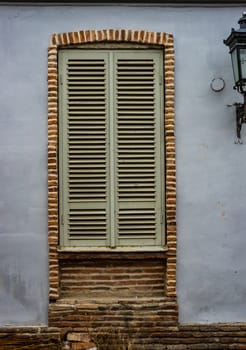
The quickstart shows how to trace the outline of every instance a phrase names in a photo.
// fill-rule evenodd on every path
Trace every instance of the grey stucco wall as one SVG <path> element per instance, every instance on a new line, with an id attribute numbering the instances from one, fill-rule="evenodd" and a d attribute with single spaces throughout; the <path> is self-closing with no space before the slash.
<path id="1" fill-rule="evenodd" d="M 225 105 L 241 100 L 241 96 L 232 90 L 232 72 L 228 50 L 223 43 L 231 28 L 236 26 L 244 8 L 236 7 L 194 7 L 100 6 L 32 6 L 0 6 L 0 165 L 0 324 L 47 324 L 48 284 L 47 229 L 47 49 L 51 33 L 92 29 L 118 28 L 171 32 L 175 36 L 176 80 L 177 207 L 178 241 L 178 297 L 181 322 L 221 322 L 246 321 L 246 257 L 245 253 L 246 239 L 246 217 L 245 213 L 246 183 L 245 178 L 246 126 L 242 133 L 245 140 L 245 145 L 235 145 L 234 109 Z M 210 88 L 211 79 L 221 76 L 227 84 L 223 92 L 215 93 Z"/>

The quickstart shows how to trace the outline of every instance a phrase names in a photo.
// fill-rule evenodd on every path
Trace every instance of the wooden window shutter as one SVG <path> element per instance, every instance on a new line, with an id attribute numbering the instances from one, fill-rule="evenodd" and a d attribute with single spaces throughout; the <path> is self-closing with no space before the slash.
<path id="1" fill-rule="evenodd" d="M 163 93 L 163 74 L 162 69 L 163 59 L 161 51 L 140 50 L 129 52 L 118 52 L 115 58 L 116 79 L 117 83 L 116 92 L 117 146 L 117 226 L 118 230 L 117 245 L 128 246 L 139 246 L 143 245 L 150 246 L 163 244 L 164 233 L 163 228 L 163 189 L 162 185 L 164 178 L 163 122 L 163 109 L 162 105 Z"/>
<path id="2" fill-rule="evenodd" d="M 79 50 L 65 50 L 60 52 L 59 63 L 62 68 L 62 80 L 60 88 L 60 134 L 60 171 L 62 171 L 62 181 L 60 181 L 60 210 L 63 216 L 61 224 L 61 246 L 103 246 L 108 245 L 109 233 L 108 220 L 108 208 L 109 204 L 108 185 L 109 177 L 107 133 L 108 133 L 108 114 L 107 77 L 108 55 L 103 53 L 97 54 Z"/>
<path id="3" fill-rule="evenodd" d="M 59 58 L 62 76 L 59 93 L 60 107 L 59 116 L 60 158 L 60 211 L 63 215 L 61 222 L 61 246 L 99 246 L 117 247 L 146 246 L 161 246 L 164 242 L 164 195 L 163 191 L 164 173 L 163 92 L 163 58 L 161 50 L 77 50 L 61 50 Z"/>

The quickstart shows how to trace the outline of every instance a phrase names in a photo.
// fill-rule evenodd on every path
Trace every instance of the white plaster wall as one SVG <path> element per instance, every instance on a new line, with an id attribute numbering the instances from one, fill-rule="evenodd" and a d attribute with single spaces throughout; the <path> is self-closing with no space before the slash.
<path id="1" fill-rule="evenodd" d="M 238 27 L 237 22 L 243 11 L 241 7 L 163 7 L 132 6 L 0 6 L 0 211 L 0 324 L 47 324 L 48 288 L 47 225 L 47 48 L 51 33 L 75 31 L 83 29 L 141 29 L 149 31 L 161 31 L 173 33 L 175 38 L 176 71 L 175 75 L 176 91 L 177 188 L 178 262 L 178 298 L 181 322 L 223 322 L 246 321 L 246 200 L 245 162 L 246 148 L 246 126 L 242 133 L 245 145 L 234 145 L 235 121 L 234 110 L 225 105 L 241 100 L 241 96 L 232 90 L 232 73 L 228 48 L 222 43 L 233 27 Z M 215 93 L 210 88 L 211 79 L 221 76 L 227 84 L 223 92 Z"/>

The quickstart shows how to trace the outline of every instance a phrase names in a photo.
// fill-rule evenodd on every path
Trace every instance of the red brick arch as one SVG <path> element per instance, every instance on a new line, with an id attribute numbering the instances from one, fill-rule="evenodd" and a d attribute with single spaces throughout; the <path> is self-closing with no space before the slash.
<path id="1" fill-rule="evenodd" d="M 174 119 L 174 54 L 173 35 L 161 32 L 152 32 L 141 30 L 105 29 L 103 30 L 85 30 L 74 32 L 61 33 L 52 35 L 50 45 L 48 49 L 48 232 L 49 254 L 49 268 L 50 300 L 59 298 L 59 262 L 57 249 L 59 234 L 58 211 L 58 106 L 58 60 L 57 55 L 59 48 L 74 45 L 80 45 L 92 43 L 129 43 L 153 45 L 157 45 L 163 48 L 164 52 L 164 76 L 165 82 L 164 86 L 165 134 L 165 162 L 166 166 L 165 173 L 166 209 L 166 243 L 168 249 L 166 255 L 167 262 L 166 277 L 166 286 L 167 296 L 176 297 L 176 181 Z"/>

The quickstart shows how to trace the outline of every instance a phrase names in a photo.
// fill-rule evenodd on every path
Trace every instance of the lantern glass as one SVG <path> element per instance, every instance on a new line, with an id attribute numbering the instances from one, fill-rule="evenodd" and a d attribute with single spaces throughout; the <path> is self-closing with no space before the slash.
<path id="1" fill-rule="evenodd" d="M 241 78 L 242 80 L 246 80 L 246 48 L 240 48 L 239 50 L 240 60 L 241 74 Z"/>
<path id="2" fill-rule="evenodd" d="M 233 67 L 233 71 L 235 83 L 236 85 L 239 80 L 239 71 L 238 58 L 238 54 L 237 49 L 234 49 L 231 54 L 232 64 Z"/>

